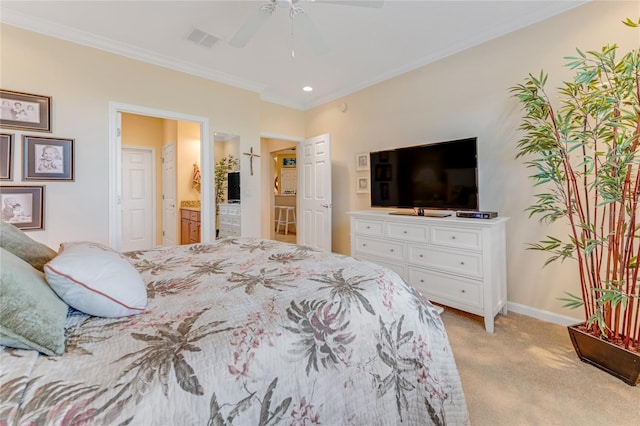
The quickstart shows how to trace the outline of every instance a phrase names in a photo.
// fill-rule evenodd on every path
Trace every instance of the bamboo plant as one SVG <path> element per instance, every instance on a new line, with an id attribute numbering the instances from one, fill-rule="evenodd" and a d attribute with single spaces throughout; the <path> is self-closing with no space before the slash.
<path id="1" fill-rule="evenodd" d="M 640 156 L 639 149 L 640 121 L 640 55 L 637 48 L 616 59 L 618 45 L 610 44 L 597 51 L 577 52 L 577 56 L 567 57 L 567 65 L 574 73 L 573 80 L 562 84 L 554 97 L 545 88 L 548 76 L 543 72 L 536 76 L 530 74 L 523 83 L 510 88 L 512 93 L 519 101 L 524 113 L 521 128 L 524 135 L 517 145 L 517 158 L 522 158 L 533 173 L 530 177 L 536 187 L 543 188 L 543 192 L 535 195 L 535 202 L 527 208 L 530 216 L 537 216 L 541 222 L 551 223 L 561 219 L 568 221 L 568 235 L 562 237 L 548 236 L 528 248 L 550 253 L 546 264 L 558 260 L 574 259 L 577 263 L 581 294 L 567 293 L 562 299 L 566 307 L 584 309 L 586 331 L 631 350 L 640 352 L 640 279 L 638 274 L 640 253 Z M 623 24 L 637 28 L 640 24 L 627 19 Z"/>

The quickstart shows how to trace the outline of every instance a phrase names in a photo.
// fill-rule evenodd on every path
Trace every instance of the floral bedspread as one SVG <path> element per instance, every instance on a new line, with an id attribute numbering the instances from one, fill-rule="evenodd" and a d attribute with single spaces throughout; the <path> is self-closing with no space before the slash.
<path id="1" fill-rule="evenodd" d="M 460 425 L 469 423 L 463 391 L 448 339 L 436 308 L 390 270 L 349 257 L 262 239 L 224 239 L 214 243 L 161 248 L 126 254 L 141 273 L 147 285 L 149 302 L 147 312 L 136 316 L 115 319 L 99 318 L 72 311 L 67 318 L 66 352 L 61 357 L 47 357 L 31 351 L 4 348 L 0 354 L 0 425 L 277 425 Z"/>

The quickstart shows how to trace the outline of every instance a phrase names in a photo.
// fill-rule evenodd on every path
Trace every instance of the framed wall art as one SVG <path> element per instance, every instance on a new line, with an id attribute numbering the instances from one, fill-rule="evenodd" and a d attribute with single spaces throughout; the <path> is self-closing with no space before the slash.
<path id="1" fill-rule="evenodd" d="M 367 153 L 358 153 L 360 154 L 356 154 L 356 171 L 365 171 L 369 170 L 369 154 Z"/>
<path id="2" fill-rule="evenodd" d="M 32 180 L 53 180 L 74 181 L 74 139 L 69 139 L 23 135 L 23 180 L 27 181 Z"/>
<path id="3" fill-rule="evenodd" d="M 296 158 L 283 158 L 283 167 L 296 167 Z"/>
<path id="4" fill-rule="evenodd" d="M 25 230 L 29 230 L 44 229 L 44 186 L 0 186 L 0 193 L 1 219 L 6 222 L 10 223 L 19 228 Z"/>
<path id="5" fill-rule="evenodd" d="M 13 135 L 11 134 L 0 133 L 0 180 L 12 180 L 13 152 Z"/>
<path id="6" fill-rule="evenodd" d="M 356 192 L 359 193 L 368 193 L 370 192 L 369 183 L 369 177 L 367 176 L 359 176 L 358 178 L 357 176 L 356 187 Z"/>
<path id="7" fill-rule="evenodd" d="M 51 132 L 51 97 L 47 96 L 31 94 L 0 89 L 0 127 L 21 130 L 34 131 Z"/>

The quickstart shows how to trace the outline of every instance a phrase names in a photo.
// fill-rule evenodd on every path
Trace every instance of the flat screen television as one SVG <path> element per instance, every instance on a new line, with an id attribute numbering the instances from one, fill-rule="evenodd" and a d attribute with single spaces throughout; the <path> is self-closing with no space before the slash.
<path id="1" fill-rule="evenodd" d="M 478 188 L 477 137 L 387 150 L 370 153 L 371 207 L 422 208 L 431 209 L 460 210 L 479 210 Z"/>
<path id="2" fill-rule="evenodd" d="M 234 172 L 229 172 L 227 176 L 227 201 L 230 203 L 240 203 L 240 171 Z"/>

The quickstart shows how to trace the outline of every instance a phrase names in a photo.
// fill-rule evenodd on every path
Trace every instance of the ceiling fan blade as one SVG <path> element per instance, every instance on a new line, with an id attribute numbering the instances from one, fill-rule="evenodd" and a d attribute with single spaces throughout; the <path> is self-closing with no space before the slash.
<path id="1" fill-rule="evenodd" d="M 309 1 L 317 3 L 331 4 L 342 5 L 355 6 L 375 8 L 381 8 L 384 4 L 384 0 L 309 0 Z"/>
<path id="2" fill-rule="evenodd" d="M 264 24 L 274 11 L 274 7 L 267 7 L 263 6 L 255 13 L 251 16 L 228 42 L 231 46 L 241 48 L 245 46 L 248 42 L 257 32 L 263 24 Z"/>
<path id="3" fill-rule="evenodd" d="M 327 53 L 329 49 L 324 40 L 321 34 L 312 20 L 305 11 L 300 12 L 295 14 L 293 18 L 294 24 L 304 35 L 314 51 L 319 54 Z"/>

